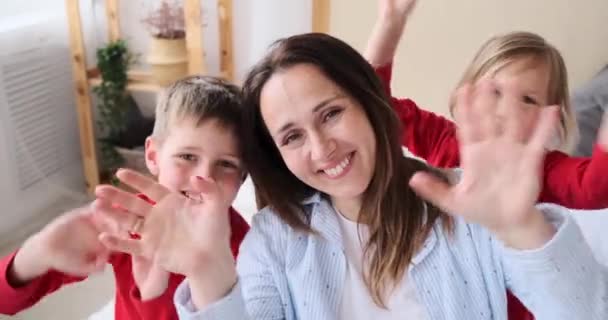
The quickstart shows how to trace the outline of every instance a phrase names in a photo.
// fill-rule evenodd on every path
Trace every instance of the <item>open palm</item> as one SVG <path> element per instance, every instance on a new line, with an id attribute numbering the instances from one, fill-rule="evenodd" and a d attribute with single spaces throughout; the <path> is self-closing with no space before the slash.
<path id="1" fill-rule="evenodd" d="M 202 196 L 202 201 L 194 200 L 187 198 L 181 194 L 171 192 L 163 186 L 148 178 L 131 171 L 122 171 L 118 176 L 121 181 L 142 192 L 157 203 L 153 206 L 140 200 L 134 195 L 121 191 L 109 186 L 98 189 L 98 193 L 103 194 L 103 197 L 127 209 L 128 212 L 146 218 L 140 233 L 141 240 L 130 239 L 113 234 L 104 234 L 102 240 L 109 248 L 143 258 L 165 270 L 171 272 L 186 275 L 206 261 L 213 261 L 213 257 L 231 255 L 229 240 L 230 232 L 228 211 L 230 206 L 230 200 L 224 198 L 217 186 L 214 182 L 193 178 L 191 182 L 193 189 L 199 191 Z"/>
<path id="2" fill-rule="evenodd" d="M 91 208 L 89 206 L 76 209 L 58 218 L 42 230 L 38 236 L 43 238 L 44 251 L 44 257 L 39 258 L 47 260 L 47 265 L 52 269 L 69 274 L 77 276 L 86 276 L 103 268 L 107 262 L 109 256 L 109 252 L 98 239 L 100 231 L 98 225 L 94 221 Z"/>
<path id="3" fill-rule="evenodd" d="M 411 184 L 417 192 L 447 212 L 460 215 L 469 222 L 481 224 L 490 230 L 499 231 L 523 225 L 530 219 L 541 188 L 541 167 L 545 152 L 544 146 L 551 136 L 556 118 L 556 108 L 552 107 L 543 108 L 539 121 L 531 137 L 525 137 L 523 132 L 517 88 L 504 88 L 502 100 L 497 99 L 492 82 L 485 81 L 476 86 L 466 86 L 459 91 L 456 100 L 456 108 L 459 126 L 459 137 L 461 157 L 462 177 L 456 185 L 449 186 L 425 174 L 418 174 L 413 177 Z M 507 103 L 511 113 L 500 123 L 492 111 L 498 103 Z"/>

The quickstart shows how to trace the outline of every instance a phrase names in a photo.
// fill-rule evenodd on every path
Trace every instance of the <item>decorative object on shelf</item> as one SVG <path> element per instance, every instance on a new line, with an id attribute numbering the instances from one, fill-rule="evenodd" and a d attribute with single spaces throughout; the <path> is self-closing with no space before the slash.
<path id="1" fill-rule="evenodd" d="M 165 86 L 187 75 L 188 73 L 188 53 L 186 43 L 186 38 L 184 12 L 182 4 L 178 1 L 173 1 L 163 0 L 158 8 L 150 12 L 142 21 L 152 35 L 152 39 L 147 58 L 147 62 L 150 64 L 152 76 L 159 85 Z"/>
<path id="2" fill-rule="evenodd" d="M 99 140 L 102 162 L 102 167 L 111 174 L 122 165 L 136 170 L 146 172 L 142 147 L 146 138 L 151 133 L 153 126 L 153 119 L 147 119 L 143 117 L 140 110 L 132 97 L 127 91 L 128 76 L 127 71 L 133 60 L 133 56 L 129 51 L 127 45 L 123 39 L 110 43 L 104 47 L 97 50 L 97 69 L 101 76 L 101 83 L 93 90 L 99 100 L 98 105 L 99 114 L 98 125 L 101 132 Z"/>

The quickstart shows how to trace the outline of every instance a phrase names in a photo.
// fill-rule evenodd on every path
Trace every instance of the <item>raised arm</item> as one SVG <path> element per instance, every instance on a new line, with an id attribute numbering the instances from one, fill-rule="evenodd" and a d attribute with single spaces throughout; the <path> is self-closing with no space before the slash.
<path id="1" fill-rule="evenodd" d="M 608 154 L 608 113 L 605 113 L 603 123 L 598 131 L 597 142 L 590 158 L 577 158 L 558 152 L 548 154 L 544 164 L 544 187 L 539 201 L 557 203 L 575 209 L 602 209 L 608 207 Z"/>
<path id="2" fill-rule="evenodd" d="M 416 4 L 417 0 L 378 0 L 378 14 L 376 22 L 369 39 L 364 55 L 370 64 L 375 67 L 383 66 L 391 62 L 395 56 L 396 50 L 403 34 L 404 28 L 410 14 L 413 10 Z"/>

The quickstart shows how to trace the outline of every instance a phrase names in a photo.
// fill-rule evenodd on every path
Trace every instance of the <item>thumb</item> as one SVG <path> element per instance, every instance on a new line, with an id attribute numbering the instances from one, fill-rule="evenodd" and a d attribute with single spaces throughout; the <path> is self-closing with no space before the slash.
<path id="1" fill-rule="evenodd" d="M 427 172 L 418 171 L 413 175 L 409 182 L 410 187 L 421 197 L 430 202 L 439 208 L 447 212 L 451 212 L 452 202 L 452 193 L 449 184 L 435 176 Z"/>
<path id="2" fill-rule="evenodd" d="M 191 187 L 196 191 L 200 193 L 201 200 L 207 200 L 207 202 L 218 204 L 226 202 L 224 195 L 221 190 L 221 189 L 217 182 L 211 178 L 205 178 L 198 176 L 193 176 L 190 180 Z"/>

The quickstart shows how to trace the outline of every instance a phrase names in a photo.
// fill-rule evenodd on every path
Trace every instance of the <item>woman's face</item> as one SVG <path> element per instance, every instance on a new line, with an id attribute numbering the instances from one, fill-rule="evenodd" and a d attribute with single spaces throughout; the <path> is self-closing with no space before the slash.
<path id="1" fill-rule="evenodd" d="M 309 64 L 300 64 L 274 74 L 263 87 L 260 99 L 262 117 L 284 161 L 291 172 L 305 184 L 330 196 L 333 201 L 360 201 L 362 195 L 371 181 L 375 166 L 376 156 L 376 139 L 370 123 L 361 105 L 314 66 Z"/>

